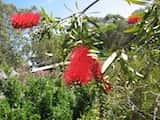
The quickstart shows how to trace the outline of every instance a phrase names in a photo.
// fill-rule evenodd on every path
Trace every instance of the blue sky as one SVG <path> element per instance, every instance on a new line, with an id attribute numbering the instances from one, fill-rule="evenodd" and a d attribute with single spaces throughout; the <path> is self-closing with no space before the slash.
<path id="1" fill-rule="evenodd" d="M 77 11 L 78 11 L 75 6 L 76 1 L 78 1 L 80 10 L 84 8 L 89 4 L 95 0 L 2 0 L 6 3 L 11 3 L 15 4 L 18 8 L 28 8 L 32 6 L 33 5 L 37 6 L 38 8 L 43 7 L 47 10 L 48 13 L 52 13 L 54 16 L 63 18 L 72 14 L 73 13 L 72 11 L 76 12 Z M 125 17 L 127 17 L 135 10 L 143 7 L 144 6 L 133 5 L 129 5 L 123 0 L 101 0 L 101 1 L 91 8 L 87 13 L 89 15 L 95 16 L 99 16 L 103 17 L 107 14 L 119 14 Z M 65 5 L 72 10 L 73 11 L 68 10 L 65 6 Z"/>

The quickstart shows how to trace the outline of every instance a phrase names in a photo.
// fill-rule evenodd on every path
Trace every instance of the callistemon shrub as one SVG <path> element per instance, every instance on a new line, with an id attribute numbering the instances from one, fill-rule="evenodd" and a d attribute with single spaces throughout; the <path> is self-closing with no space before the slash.
<path id="1" fill-rule="evenodd" d="M 72 52 L 71 51 L 70 59 L 70 63 L 67 67 L 64 73 L 64 79 L 66 84 L 69 85 L 75 84 L 84 85 L 88 84 L 92 79 L 97 79 L 95 80 L 101 81 L 103 80 L 103 76 L 101 72 L 101 67 L 99 61 L 98 61 L 90 55 L 92 53 L 90 53 L 88 48 L 84 46 L 80 46 L 75 48 L 74 48 Z"/>
<path id="2" fill-rule="evenodd" d="M 128 23 L 131 24 L 135 24 L 141 21 L 142 17 L 138 15 L 131 15 L 133 16 L 129 16 L 128 19 Z"/>
<path id="3" fill-rule="evenodd" d="M 22 13 L 18 13 L 11 16 L 11 23 L 13 27 L 13 28 L 18 29 L 32 28 L 33 26 L 37 26 L 40 22 L 40 14 L 38 13 L 29 12 L 26 12 Z"/>

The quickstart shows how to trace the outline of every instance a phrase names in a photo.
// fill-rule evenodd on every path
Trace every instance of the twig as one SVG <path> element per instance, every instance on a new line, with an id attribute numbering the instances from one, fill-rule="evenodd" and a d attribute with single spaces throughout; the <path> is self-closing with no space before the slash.
<path id="1" fill-rule="evenodd" d="M 82 15 L 89 9 L 101 0 L 96 0 L 94 1 L 85 8 L 80 12 L 74 13 L 71 15 L 62 19 L 61 20 L 59 23 L 63 23 L 65 20 L 70 18 L 78 14 L 78 15 Z"/>
<path id="2" fill-rule="evenodd" d="M 155 117 L 155 119 L 153 120 L 160 120 L 160 117 L 155 115 L 153 115 L 144 111 L 139 109 L 134 103 L 133 100 L 132 102 L 129 96 L 126 98 L 128 98 L 128 102 L 129 106 L 133 111 L 138 113 L 138 114 L 144 118 L 146 118 L 146 116 L 150 117 L 151 118 Z"/>
<path id="3" fill-rule="evenodd" d="M 153 120 L 158 120 L 156 119 L 157 117 L 158 108 L 160 107 L 160 95 L 158 95 L 156 99 L 156 102 L 157 104 L 154 109 Z"/>
<path id="4" fill-rule="evenodd" d="M 100 1 L 101 0 L 96 0 L 90 4 L 84 9 L 83 8 L 82 12 L 79 13 L 84 14 L 87 10 Z"/>

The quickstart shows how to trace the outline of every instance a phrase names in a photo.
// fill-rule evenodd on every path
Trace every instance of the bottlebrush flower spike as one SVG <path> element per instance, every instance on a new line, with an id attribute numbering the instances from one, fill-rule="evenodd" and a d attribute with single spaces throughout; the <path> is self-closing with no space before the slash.
<path id="1" fill-rule="evenodd" d="M 105 93 L 110 93 L 112 90 L 112 86 L 111 88 L 109 81 L 110 83 L 109 78 L 109 76 L 106 76 L 103 78 L 104 86 L 103 88 Z"/>
<path id="2" fill-rule="evenodd" d="M 71 85 L 75 83 L 82 85 L 86 85 L 87 84 L 93 79 L 99 79 L 99 81 L 102 77 L 103 78 L 102 74 L 101 74 L 99 62 L 95 59 L 88 55 L 90 54 L 90 53 L 88 48 L 84 46 L 79 46 L 81 47 L 78 47 L 74 49 L 73 50 L 70 57 L 70 63 L 68 67 L 66 69 L 64 73 L 64 78 L 65 82 L 67 85 Z"/>
<path id="3" fill-rule="evenodd" d="M 104 91 L 107 93 L 110 93 L 112 91 L 112 87 L 108 84 L 107 83 L 104 87 Z"/>
<path id="4" fill-rule="evenodd" d="M 101 67 L 99 61 L 95 60 L 94 61 L 94 65 L 91 67 L 93 67 L 92 70 L 93 68 L 94 78 L 100 82 L 102 82 L 103 78 L 103 75 L 101 71 Z"/>
<path id="5" fill-rule="evenodd" d="M 40 14 L 38 13 L 27 12 L 23 13 L 18 13 L 11 16 L 11 23 L 13 27 L 13 28 L 18 29 L 32 28 L 33 26 L 37 26 L 39 24 L 40 20 Z"/>
<path id="6" fill-rule="evenodd" d="M 130 24 L 134 24 L 141 21 L 142 17 L 141 19 L 141 16 L 135 15 L 131 16 L 128 18 L 128 23 Z"/>

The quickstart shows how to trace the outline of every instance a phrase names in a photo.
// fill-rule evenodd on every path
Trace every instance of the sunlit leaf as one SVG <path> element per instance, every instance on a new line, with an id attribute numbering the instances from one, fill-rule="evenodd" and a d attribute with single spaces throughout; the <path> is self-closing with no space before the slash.
<path id="1" fill-rule="evenodd" d="M 124 30 L 124 33 L 134 33 L 138 31 L 139 29 L 139 27 L 137 26 L 135 26 L 126 30 Z"/>
<path id="2" fill-rule="evenodd" d="M 142 5 L 146 5 L 147 3 L 147 1 L 145 0 L 124 0 L 126 1 L 130 4 L 135 4 Z"/>
<path id="3" fill-rule="evenodd" d="M 41 7 L 41 15 L 43 16 L 47 23 L 49 23 L 53 22 L 53 18 L 48 16 L 48 15 L 43 7 Z"/>

